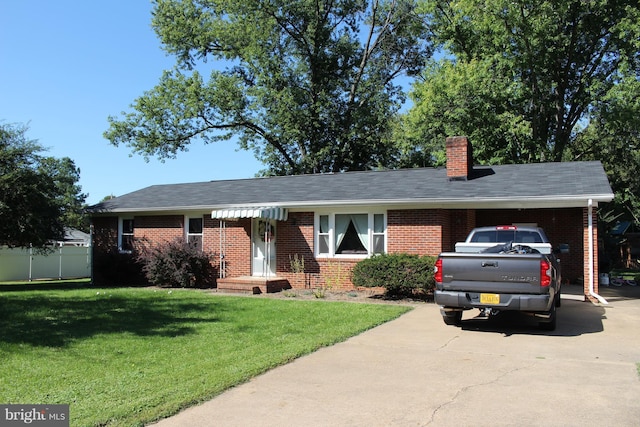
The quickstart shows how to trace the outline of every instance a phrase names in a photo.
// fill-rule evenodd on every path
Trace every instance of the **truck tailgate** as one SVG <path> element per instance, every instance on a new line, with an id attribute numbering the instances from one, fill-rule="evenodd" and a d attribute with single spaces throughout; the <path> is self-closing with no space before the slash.
<path id="1" fill-rule="evenodd" d="M 547 289 L 540 286 L 540 276 L 541 272 L 540 263 L 542 255 L 538 254 L 501 254 L 479 253 L 444 253 L 439 256 L 442 260 L 442 284 L 438 287 L 444 290 L 460 290 L 472 292 L 519 293 L 532 293 L 536 294 L 547 293 Z"/>

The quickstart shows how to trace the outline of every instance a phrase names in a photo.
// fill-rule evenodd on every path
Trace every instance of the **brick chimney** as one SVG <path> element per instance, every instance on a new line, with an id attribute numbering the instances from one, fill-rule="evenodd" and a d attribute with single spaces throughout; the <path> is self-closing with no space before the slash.
<path id="1" fill-rule="evenodd" d="M 464 180 L 471 179 L 471 175 L 473 170 L 473 161 L 472 148 L 471 144 L 466 136 L 446 137 L 446 159 L 447 176 L 449 180 Z"/>

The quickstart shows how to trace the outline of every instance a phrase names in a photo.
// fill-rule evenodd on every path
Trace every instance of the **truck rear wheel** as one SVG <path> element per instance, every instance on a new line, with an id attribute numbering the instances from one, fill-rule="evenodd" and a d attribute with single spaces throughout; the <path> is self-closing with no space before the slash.
<path id="1" fill-rule="evenodd" d="M 443 320 L 445 324 L 455 326 L 459 326 L 461 325 L 462 315 L 462 311 L 446 311 L 442 310 L 441 312 L 442 314 Z"/>

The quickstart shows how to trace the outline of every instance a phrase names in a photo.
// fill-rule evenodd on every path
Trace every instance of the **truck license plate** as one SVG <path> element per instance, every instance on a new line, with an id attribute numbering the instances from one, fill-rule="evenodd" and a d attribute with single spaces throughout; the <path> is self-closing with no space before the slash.
<path id="1" fill-rule="evenodd" d="M 480 303 L 485 304 L 499 304 L 500 302 L 500 295 L 498 294 L 491 294 L 481 293 L 480 296 Z"/>

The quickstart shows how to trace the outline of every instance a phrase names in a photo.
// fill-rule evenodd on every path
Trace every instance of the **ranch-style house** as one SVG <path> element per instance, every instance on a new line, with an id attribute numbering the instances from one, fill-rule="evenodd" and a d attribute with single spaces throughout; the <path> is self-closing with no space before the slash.
<path id="1" fill-rule="evenodd" d="M 286 288 L 314 288 L 330 282 L 337 289 L 352 289 L 349 273 L 355 264 L 366 257 L 381 253 L 404 253 L 434 256 L 443 251 L 452 251 L 456 242 L 464 239 L 472 227 L 490 225 L 533 224 L 543 227 L 554 245 L 569 244 L 569 253 L 560 255 L 563 280 L 583 283 L 585 296 L 598 292 L 598 243 L 597 214 L 599 204 L 611 201 L 614 196 L 601 163 L 597 161 L 474 166 L 471 144 L 465 136 L 446 139 L 447 168 L 424 168 L 302 175 L 161 185 L 152 186 L 105 201 L 92 207 L 94 254 L 94 281 L 104 284 L 114 277 L 113 254 L 128 252 L 138 238 L 154 243 L 183 238 L 214 254 L 212 262 L 216 270 L 218 288 L 232 291 L 271 292 Z M 292 262 L 303 260 L 304 272 L 292 268 Z"/>

